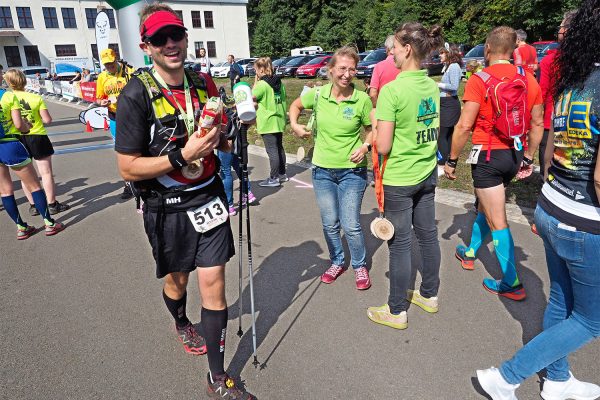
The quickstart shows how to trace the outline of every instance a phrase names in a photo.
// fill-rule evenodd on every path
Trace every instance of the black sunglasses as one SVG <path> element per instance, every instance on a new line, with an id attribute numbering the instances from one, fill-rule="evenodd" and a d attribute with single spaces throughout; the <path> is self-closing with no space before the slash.
<path id="1" fill-rule="evenodd" d="M 152 37 L 147 37 L 145 41 L 150 43 L 155 47 L 159 47 L 164 46 L 167 42 L 169 38 L 176 42 L 180 41 L 185 37 L 186 31 L 183 29 L 172 29 L 170 30 L 162 30 L 156 33 Z"/>

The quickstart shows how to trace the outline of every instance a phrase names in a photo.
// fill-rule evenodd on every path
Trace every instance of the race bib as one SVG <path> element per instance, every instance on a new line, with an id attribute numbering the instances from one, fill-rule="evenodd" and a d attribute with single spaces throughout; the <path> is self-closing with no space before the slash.
<path id="1" fill-rule="evenodd" d="M 481 151 L 482 147 L 482 145 L 474 145 L 472 148 L 466 161 L 467 164 L 477 164 L 478 162 L 479 155 Z"/>
<path id="2" fill-rule="evenodd" d="M 219 197 L 217 197 L 208 203 L 195 209 L 186 211 L 196 231 L 201 233 L 206 232 L 227 221 L 228 217 L 228 211 Z"/>

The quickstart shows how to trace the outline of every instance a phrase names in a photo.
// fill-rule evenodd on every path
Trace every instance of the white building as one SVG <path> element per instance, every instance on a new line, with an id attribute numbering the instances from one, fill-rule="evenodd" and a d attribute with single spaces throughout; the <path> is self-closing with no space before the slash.
<path id="1" fill-rule="evenodd" d="M 5 68 L 39 66 L 50 67 L 53 57 L 68 56 L 86 57 L 98 59 L 95 36 L 95 18 L 98 10 L 106 9 L 110 20 L 110 46 L 118 52 L 122 38 L 119 37 L 118 24 L 131 23 L 138 25 L 140 21 L 116 21 L 115 13 L 105 1 L 85 0 L 28 0 L 1 0 L 0 5 L 0 62 Z M 177 1 L 164 1 L 180 14 L 188 31 L 189 45 L 188 54 L 197 55 L 201 47 L 206 48 L 208 56 L 215 62 L 225 61 L 228 54 L 233 54 L 237 57 L 249 57 L 249 48 L 248 25 L 246 8 L 247 0 L 181 0 Z"/>

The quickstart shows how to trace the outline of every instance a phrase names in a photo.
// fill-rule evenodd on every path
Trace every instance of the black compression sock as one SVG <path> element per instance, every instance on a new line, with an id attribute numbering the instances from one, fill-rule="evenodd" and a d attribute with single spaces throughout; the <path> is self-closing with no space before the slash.
<path id="1" fill-rule="evenodd" d="M 169 311 L 172 315 L 175 320 L 176 328 L 182 328 L 191 323 L 187 317 L 186 313 L 187 291 L 180 300 L 176 300 L 169 298 L 163 290 L 163 298 L 167 307 Z"/>
<path id="2" fill-rule="evenodd" d="M 212 377 L 217 377 L 225 374 L 224 365 L 224 354 L 226 330 L 228 319 L 228 312 L 227 308 L 223 310 L 210 310 L 203 308 L 201 310 L 201 321 L 207 348 L 207 354 L 209 367 Z"/>

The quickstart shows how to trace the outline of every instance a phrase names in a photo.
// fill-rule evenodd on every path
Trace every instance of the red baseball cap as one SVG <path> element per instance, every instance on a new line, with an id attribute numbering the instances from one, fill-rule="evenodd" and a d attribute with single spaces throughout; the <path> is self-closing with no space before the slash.
<path id="1" fill-rule="evenodd" d="M 142 39 L 150 37 L 157 33 L 161 29 L 168 26 L 174 26 L 182 28 L 187 30 L 183 24 L 182 20 L 172 13 L 168 11 L 162 10 L 154 13 L 149 16 L 146 20 L 141 27 L 140 32 Z"/>

